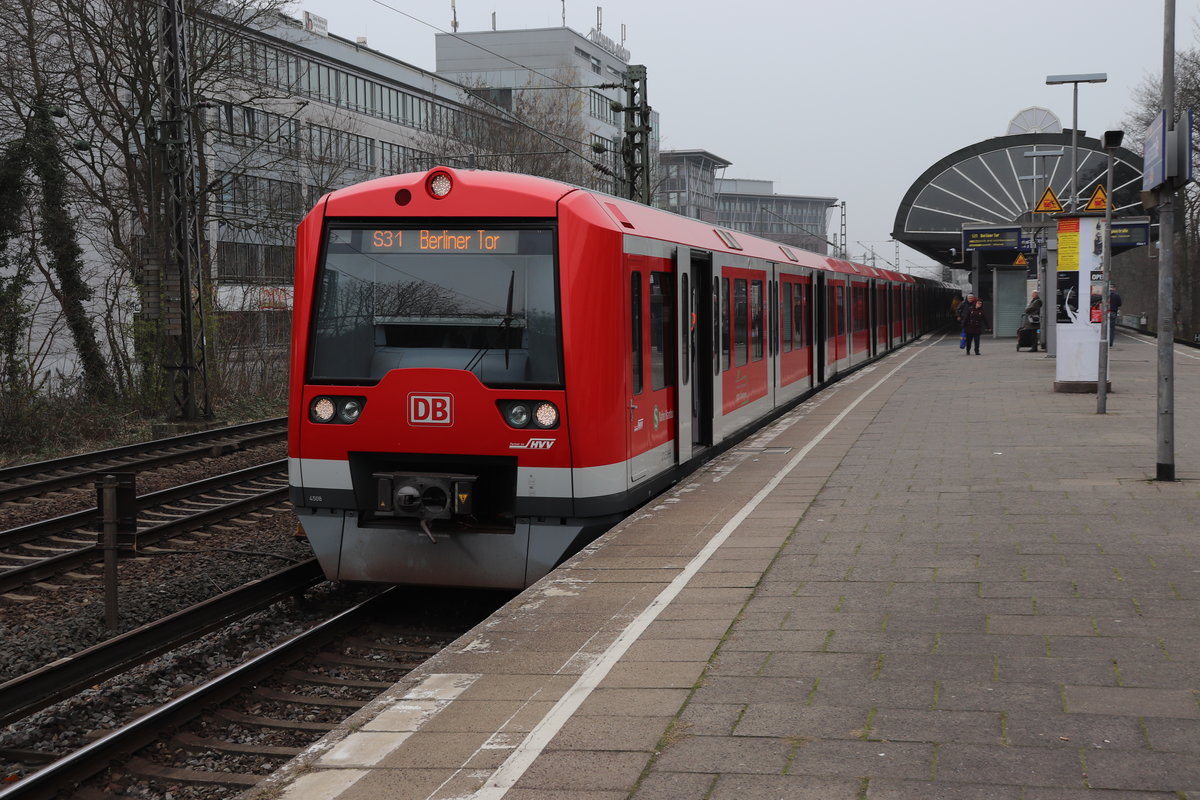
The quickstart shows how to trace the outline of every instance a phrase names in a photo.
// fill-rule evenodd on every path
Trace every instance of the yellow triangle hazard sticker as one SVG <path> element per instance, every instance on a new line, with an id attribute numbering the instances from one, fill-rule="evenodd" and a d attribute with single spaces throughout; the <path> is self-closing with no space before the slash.
<path id="1" fill-rule="evenodd" d="M 1107 199 L 1107 193 L 1103 185 L 1097 184 L 1096 188 L 1085 208 L 1086 211 L 1106 211 L 1108 206 Z"/>
<path id="2" fill-rule="evenodd" d="M 1039 213 L 1058 213 L 1063 211 L 1063 207 L 1056 196 L 1051 187 L 1047 186 L 1040 199 L 1033 210 Z"/>
<path id="3" fill-rule="evenodd" d="M 1023 253 L 1017 256 L 1013 263 L 1014 266 L 1027 266 L 1028 263 Z"/>
<path id="4" fill-rule="evenodd" d="M 464 493 L 460 493 L 457 495 L 460 504 L 465 504 L 471 495 Z"/>

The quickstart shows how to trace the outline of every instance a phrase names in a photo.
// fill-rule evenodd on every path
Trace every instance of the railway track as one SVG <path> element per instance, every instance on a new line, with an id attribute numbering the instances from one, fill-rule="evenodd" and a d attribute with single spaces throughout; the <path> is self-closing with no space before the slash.
<path id="1" fill-rule="evenodd" d="M 109 640 L 70 657 L 61 659 L 32 672 L 0 684 L 0 725 L 6 725 L 71 696 L 80 690 L 137 666 L 162 653 L 181 646 L 234 620 L 240 619 L 276 601 L 298 594 L 323 578 L 317 560 L 310 559 L 300 563 Z"/>
<path id="2" fill-rule="evenodd" d="M 312 612 L 286 599 L 302 593 L 326 599 L 368 590 L 325 583 L 305 541 L 295 539 L 295 519 L 287 500 L 286 460 L 279 460 L 136 497 L 136 529 L 122 541 L 120 620 L 106 632 L 98 608 L 105 593 L 97 535 L 99 510 L 91 506 L 43 520 L 32 515 L 40 509 L 77 507 L 76 501 L 96 500 L 90 483 L 110 469 L 80 470 L 75 489 L 30 501 L 18 516 L 35 520 L 0 532 L 0 752 L 0 797 L 115 797 L 120 796 L 188 798 L 231 797 L 270 772 L 493 610 L 495 602 L 458 628 L 429 621 L 432 613 L 460 605 L 458 595 L 412 601 L 376 619 L 368 604 L 286 644 L 279 641 L 312 626 Z M 178 474 L 209 474 L 229 459 L 176 468 L 154 478 L 161 485 Z M 264 572 L 298 556 L 306 561 L 264 578 Z M 256 449 L 233 457 L 243 465 L 260 454 Z"/>
<path id="3" fill-rule="evenodd" d="M 140 472 L 197 459 L 217 457 L 253 447 L 286 440 L 286 418 L 260 421 L 87 453 L 0 469 L 0 502 L 14 501 L 78 487 L 90 487 L 98 477 L 111 472 Z"/>
<path id="4" fill-rule="evenodd" d="M 231 797 L 252 786 L 449 643 L 490 611 L 498 600 L 493 594 L 479 593 L 482 602 L 462 604 L 460 599 L 428 601 L 438 590 L 390 589 L 336 614 L 296 636 L 174 698 L 67 754 L 35 749 L 0 751 L 0 755 L 26 764 L 32 772 L 0 792 L 1 800 L 72 796 L 83 800 L 121 796 L 188 798 L 190 786 L 203 797 Z M 449 615 L 433 619 L 414 609 L 449 608 Z M 425 602 L 413 602 L 413 594 L 425 595 Z"/>
<path id="5" fill-rule="evenodd" d="M 137 499 L 138 529 L 124 541 L 123 555 L 146 554 L 146 549 L 163 541 L 285 501 L 287 493 L 286 460 L 278 460 L 250 468 L 146 495 Z M 95 526 L 99 511 L 95 507 L 56 518 L 37 522 L 0 532 L 0 594 L 11 592 L 51 578 L 68 575 L 74 580 L 96 580 L 98 575 L 80 575 L 79 570 L 102 561 L 105 552 L 97 540 Z"/>

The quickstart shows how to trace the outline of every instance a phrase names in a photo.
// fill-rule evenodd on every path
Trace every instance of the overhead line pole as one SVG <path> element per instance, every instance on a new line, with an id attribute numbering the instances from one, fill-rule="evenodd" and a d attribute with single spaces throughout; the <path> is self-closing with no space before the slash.
<path id="1" fill-rule="evenodd" d="M 1169 177 L 1158 189 L 1160 230 L 1159 237 L 1160 249 L 1157 302 L 1158 310 L 1157 341 L 1157 449 L 1156 480 L 1175 481 L 1173 383 L 1173 357 L 1174 333 L 1173 316 L 1174 288 L 1175 187 L 1173 178 Z M 1175 126 L 1175 86 L 1174 63 L 1175 23 L 1175 0 L 1164 0 L 1164 24 L 1162 101 L 1168 128 Z M 1167 139 L 1173 147 L 1173 139 Z"/>
<path id="2" fill-rule="evenodd" d="M 159 24 L 161 121 L 159 127 L 163 152 L 166 185 L 167 249 L 163 272 L 164 327 L 167 336 L 175 342 L 179 360 L 169 367 L 175 371 L 173 392 L 178 416 L 188 421 L 211 418 L 206 355 L 205 285 L 201 252 L 201 234 L 197 203 L 197 172 L 191 89 L 187 21 L 182 0 L 167 0 L 160 7 Z"/>
<path id="3" fill-rule="evenodd" d="M 649 205 L 652 199 L 650 193 L 650 107 L 647 101 L 646 86 L 647 71 L 645 65 L 628 65 L 624 85 L 626 92 L 626 101 L 623 107 L 624 115 L 624 137 L 622 151 L 624 170 L 624 186 L 628 198 Z"/>

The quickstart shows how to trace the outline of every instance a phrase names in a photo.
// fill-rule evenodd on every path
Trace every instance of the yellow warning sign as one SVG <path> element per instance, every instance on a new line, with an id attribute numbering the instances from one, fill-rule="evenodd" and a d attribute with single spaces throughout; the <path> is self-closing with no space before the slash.
<path id="1" fill-rule="evenodd" d="M 1040 199 L 1034 208 L 1034 212 L 1041 213 L 1059 213 L 1063 211 L 1063 207 L 1056 196 L 1051 187 L 1047 186 Z"/>
<path id="2" fill-rule="evenodd" d="M 1096 188 L 1085 208 L 1086 211 L 1106 211 L 1108 206 L 1107 201 L 1107 193 L 1103 185 L 1097 184 Z"/>
<path id="3" fill-rule="evenodd" d="M 1019 253 L 1013 263 L 1014 266 L 1027 266 L 1028 263 L 1023 253 Z"/>

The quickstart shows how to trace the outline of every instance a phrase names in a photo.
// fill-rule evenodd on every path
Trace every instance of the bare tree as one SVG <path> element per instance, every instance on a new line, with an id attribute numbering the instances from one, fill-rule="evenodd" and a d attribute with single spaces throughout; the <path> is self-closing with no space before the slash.
<path id="1" fill-rule="evenodd" d="M 40 213 L 49 224 L 39 225 L 48 256 L 47 262 L 89 384 L 97 385 L 107 358 L 121 392 L 152 411 L 165 401 L 170 350 L 158 316 L 163 257 L 169 249 L 163 220 L 165 181 L 162 173 L 163 111 L 159 56 L 160 5 L 139 0 L 0 0 L 0 31 L 9 45 L 0 63 L 0 135 L 9 142 L 24 128 L 46 165 L 59 164 L 69 171 L 58 175 L 47 167 L 36 175 L 41 186 L 62 193 L 61 207 L 75 212 L 63 217 L 47 206 Z M 257 26 L 277 23 L 284 0 L 198 0 L 187 9 L 192 58 L 188 78 L 199 101 L 186 111 L 200 122 L 206 98 L 219 87 L 241 86 L 243 100 L 267 95 L 244 42 Z M 88 281 L 72 280 L 81 255 L 108 268 Z M 82 248 L 70 249 L 63 231 L 78 221 Z M 67 118 L 51 124 L 48 109 L 55 104 L 66 108 Z M 198 213 L 204 218 L 210 194 L 200 191 Z M 62 147 L 73 140 L 86 150 L 79 152 Z M 206 164 L 201 160 L 200 173 L 207 187 Z M 88 297 L 99 289 L 107 293 L 101 297 Z M 98 322 L 104 336 L 94 335 Z"/>
<path id="2" fill-rule="evenodd" d="M 9 199 L 15 201 L 19 193 L 26 208 L 35 209 L 35 224 L 28 232 L 38 244 L 35 253 L 44 253 L 42 276 L 59 302 L 83 372 L 83 387 L 90 396 L 101 399 L 111 396 L 113 387 L 88 308 L 93 292 L 83 274 L 82 251 L 78 240 L 75 217 L 70 210 L 71 191 L 62 148 L 61 133 L 52 119 L 64 115 L 55 100 L 65 87 L 62 70 L 63 40 L 48 22 L 53 10 L 35 0 L 7 0 L 1 29 L 12 44 L 6 57 L 7 67 L 20 63 L 20 69 L 8 71 L 9 91 L 5 101 L 10 112 L 9 166 L 26 162 L 30 180 L 21 180 L 15 170 L 11 175 Z"/>

